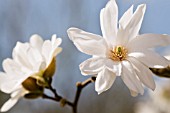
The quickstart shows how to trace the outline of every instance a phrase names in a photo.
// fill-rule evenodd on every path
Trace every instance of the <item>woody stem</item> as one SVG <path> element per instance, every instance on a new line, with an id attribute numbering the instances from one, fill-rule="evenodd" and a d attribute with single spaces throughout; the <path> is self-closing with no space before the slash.
<path id="1" fill-rule="evenodd" d="M 71 102 L 67 100 L 61 96 L 59 96 L 54 88 L 50 85 L 49 85 L 48 89 L 53 93 L 55 97 L 52 97 L 45 94 L 42 95 L 42 98 L 47 99 L 54 100 L 52 101 L 60 102 L 60 104 L 61 106 L 68 105 L 71 107 L 72 107 L 72 109 L 73 113 L 77 113 L 77 108 L 79 99 L 83 88 L 87 86 L 89 84 L 93 82 L 95 82 L 96 78 L 97 77 L 93 77 L 89 78 L 86 80 L 82 82 L 78 82 L 76 83 L 77 89 L 75 97 L 74 102 Z"/>

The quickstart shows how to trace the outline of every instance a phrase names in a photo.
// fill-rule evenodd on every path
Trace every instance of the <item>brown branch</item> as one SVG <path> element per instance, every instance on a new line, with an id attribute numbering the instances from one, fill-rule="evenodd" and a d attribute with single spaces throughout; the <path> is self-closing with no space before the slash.
<path id="1" fill-rule="evenodd" d="M 83 82 L 77 82 L 76 87 L 77 85 L 77 90 L 75 98 L 73 105 L 73 113 L 77 113 L 77 106 L 79 99 L 79 98 L 81 94 L 82 89 L 88 85 L 89 84 L 93 82 L 95 82 L 96 78 L 97 77 L 92 77 L 88 79 Z"/>
<path id="2" fill-rule="evenodd" d="M 53 88 L 51 84 L 48 86 L 48 89 L 54 94 L 55 98 L 57 98 L 61 99 L 62 97 L 58 95 L 56 89 Z"/>
<path id="3" fill-rule="evenodd" d="M 62 103 L 60 103 L 61 107 L 64 107 L 65 103 L 66 104 L 72 107 L 73 105 L 74 104 L 70 102 L 63 98 L 57 99 L 59 98 L 49 96 L 45 94 L 44 95 L 43 93 L 42 98 L 52 100 L 57 102 L 61 101 L 60 102 L 62 101 Z"/>
<path id="4" fill-rule="evenodd" d="M 95 82 L 96 78 L 97 77 L 92 77 L 82 82 L 77 82 L 76 87 L 77 85 L 77 89 L 75 98 L 73 103 L 69 101 L 58 95 L 55 89 L 50 85 L 47 87 L 54 95 L 56 97 L 52 97 L 45 94 L 42 95 L 42 98 L 52 100 L 58 102 L 60 102 L 60 104 L 63 108 L 65 105 L 70 105 L 68 106 L 72 107 L 73 113 L 77 113 L 77 107 L 78 103 L 81 93 L 82 89 L 88 85 L 89 84 L 93 82 Z"/>

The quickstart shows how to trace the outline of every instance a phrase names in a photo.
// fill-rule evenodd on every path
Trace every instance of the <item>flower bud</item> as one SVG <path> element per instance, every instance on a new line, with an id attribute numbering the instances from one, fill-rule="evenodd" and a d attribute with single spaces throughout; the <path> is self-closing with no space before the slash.
<path id="1" fill-rule="evenodd" d="M 38 98 L 42 96 L 42 92 L 31 92 L 29 93 L 24 95 L 25 98 L 28 99 L 34 99 Z"/>
<path id="2" fill-rule="evenodd" d="M 43 87 L 42 87 L 37 84 L 37 80 L 34 78 L 30 77 L 26 79 L 22 84 L 23 87 L 27 90 L 31 92 L 39 91 L 43 91 Z"/>
<path id="3" fill-rule="evenodd" d="M 53 58 L 51 62 L 46 69 L 43 75 L 43 77 L 48 78 L 53 76 L 55 72 L 56 66 L 56 58 Z"/>

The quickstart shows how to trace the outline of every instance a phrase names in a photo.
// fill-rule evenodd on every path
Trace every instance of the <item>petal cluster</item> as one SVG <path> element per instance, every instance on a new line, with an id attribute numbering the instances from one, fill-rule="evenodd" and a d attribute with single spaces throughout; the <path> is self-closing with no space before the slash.
<path id="1" fill-rule="evenodd" d="M 138 6 L 135 12 L 133 12 L 133 5 L 128 9 L 118 21 L 118 7 L 115 0 L 110 0 L 106 5 L 106 7 L 101 10 L 100 15 L 100 19 L 101 29 L 103 36 L 100 36 L 95 34 L 89 33 L 77 28 L 68 28 L 68 35 L 78 50 L 89 55 L 92 55 L 92 58 L 88 59 L 80 64 L 80 70 L 83 75 L 95 75 L 97 78 L 95 84 L 95 89 L 99 94 L 107 90 L 111 87 L 115 80 L 117 76 L 121 77 L 123 81 L 130 90 L 132 96 L 137 96 L 138 93 L 143 94 L 144 92 L 143 84 L 153 90 L 155 89 L 155 83 L 152 76 L 153 74 L 149 69 L 149 67 L 165 67 L 169 64 L 168 60 L 161 56 L 151 49 L 160 46 L 168 46 L 170 43 L 170 36 L 166 35 L 156 34 L 145 34 L 139 35 L 139 31 L 143 20 L 146 8 L 146 4 L 142 4 Z"/>
<path id="2" fill-rule="evenodd" d="M 30 95 L 34 93 L 38 94 L 39 92 L 42 93 L 44 87 L 36 83 L 42 83 L 44 79 L 44 74 L 46 75 L 45 77 L 52 77 L 51 73 L 52 74 L 54 74 L 55 70 L 55 66 L 52 70 L 51 67 L 55 64 L 55 60 L 54 60 L 58 53 L 60 53 L 62 49 L 58 46 L 61 44 L 62 40 L 54 35 L 52 36 L 51 40 L 47 40 L 43 41 L 43 39 L 38 35 L 35 35 L 31 36 L 30 41 L 29 43 L 25 43 L 17 42 L 17 43 L 13 50 L 12 54 L 12 58 L 8 58 L 3 61 L 3 66 L 4 72 L 0 73 L 1 80 L 0 89 L 1 91 L 6 93 L 11 94 L 11 98 L 2 106 L 1 111 L 4 112 L 10 109 L 18 100 L 20 98 L 24 96 L 30 97 Z M 52 72 L 52 73 L 49 72 L 53 71 Z"/>

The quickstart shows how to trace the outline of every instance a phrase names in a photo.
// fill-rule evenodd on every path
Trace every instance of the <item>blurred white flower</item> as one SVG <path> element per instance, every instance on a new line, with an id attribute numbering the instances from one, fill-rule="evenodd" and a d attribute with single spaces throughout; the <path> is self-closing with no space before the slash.
<path id="1" fill-rule="evenodd" d="M 142 103 L 143 102 L 136 104 L 135 109 L 135 113 L 161 113 L 155 109 L 154 106 L 153 106 L 148 102 L 144 102 Z"/>
<path id="2" fill-rule="evenodd" d="M 150 92 L 149 90 L 149 99 L 148 97 L 142 102 L 141 100 L 137 105 L 136 103 L 135 109 L 135 113 L 170 113 L 170 107 L 169 109 L 170 101 L 170 81 L 168 80 L 162 80 L 164 81 L 160 81 L 157 83 L 157 87 L 155 91 L 154 92 Z"/>
<path id="3" fill-rule="evenodd" d="M 0 87 L 1 91 L 6 93 L 11 94 L 11 98 L 2 106 L 1 111 L 2 112 L 8 111 L 9 109 L 15 105 L 19 98 L 24 97 L 22 96 L 32 97 L 40 96 L 34 94 L 43 93 L 40 91 L 43 91 L 43 87 L 40 86 L 36 83 L 40 83 L 43 82 L 43 77 L 49 78 L 47 77 L 52 77 L 52 73 L 53 75 L 55 71 L 55 58 L 57 54 L 61 52 L 62 48 L 58 47 L 61 43 L 63 41 L 59 38 L 56 38 L 56 34 L 52 36 L 51 40 L 47 40 L 43 41 L 41 37 L 37 35 L 33 35 L 30 39 L 30 43 L 24 43 L 18 42 L 13 50 L 12 57 L 12 59 L 8 58 L 3 61 L 3 68 L 5 72 L 0 72 L 1 82 Z"/>
<path id="4" fill-rule="evenodd" d="M 94 56 L 80 64 L 80 69 L 83 75 L 96 75 L 97 77 L 95 84 L 95 89 L 99 94 L 107 90 L 111 87 L 115 80 L 116 76 L 120 76 L 124 82 L 130 90 L 132 96 L 137 96 L 138 93 L 143 94 L 144 90 L 142 84 L 154 90 L 155 89 L 155 85 L 154 81 L 152 77 L 152 73 L 148 67 L 164 67 L 169 64 L 167 60 L 149 48 L 153 48 L 157 46 L 166 46 L 170 44 L 170 36 L 166 35 L 154 34 L 148 34 L 138 35 L 141 27 L 146 8 L 146 4 L 139 5 L 133 14 L 133 6 L 130 7 L 124 14 L 119 21 L 119 27 L 117 27 L 118 21 L 118 8 L 115 0 L 111 0 L 107 3 L 106 7 L 101 10 L 100 17 L 101 28 L 103 37 L 90 33 L 84 31 L 77 28 L 72 28 L 68 29 L 68 35 L 78 49 L 82 52 Z"/>

